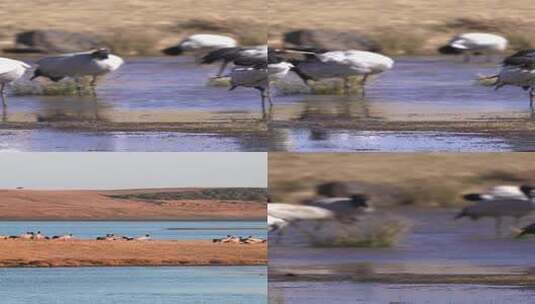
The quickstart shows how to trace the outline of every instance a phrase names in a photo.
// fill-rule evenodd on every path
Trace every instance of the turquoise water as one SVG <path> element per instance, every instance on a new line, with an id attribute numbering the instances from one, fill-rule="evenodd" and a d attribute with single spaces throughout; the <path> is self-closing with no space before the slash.
<path id="1" fill-rule="evenodd" d="M 267 280 L 266 267 L 209 267 L 129 267 L 71 268 L 32 269 L 22 268 L 0 269 L 0 302 L 7 304 L 74 304 L 172 304 L 267 304 Z"/>
<path id="2" fill-rule="evenodd" d="M 86 239 L 92 239 L 110 233 L 118 235 L 138 236 L 149 234 L 155 239 L 171 240 L 211 239 L 223 237 L 229 234 L 243 236 L 253 236 L 262 238 L 266 238 L 266 221 L 260 221 L 157 221 L 153 222 L 129 221 L 112 222 L 108 221 L 71 222 L 67 221 L 4 221 L 0 223 L 0 235 L 18 235 L 27 231 L 40 231 L 46 235 L 61 235 L 71 233 L 77 238 Z"/>

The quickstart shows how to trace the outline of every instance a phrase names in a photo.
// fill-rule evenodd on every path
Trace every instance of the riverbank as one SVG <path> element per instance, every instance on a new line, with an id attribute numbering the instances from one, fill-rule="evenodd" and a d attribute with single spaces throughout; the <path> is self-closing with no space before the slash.
<path id="1" fill-rule="evenodd" d="M 177 189 L 141 189 L 114 191 L 78 190 L 59 190 L 55 191 L 37 190 L 0 190 L 2 201 L 0 205 L 0 220 L 126 220 L 203 220 L 207 219 L 242 220 L 253 220 L 260 219 L 265 220 L 266 212 L 266 202 L 260 199 L 256 201 L 241 199 L 237 196 L 233 199 L 219 199 L 215 197 L 198 199 L 193 199 L 189 196 L 202 192 L 202 189 Z M 252 190 L 252 195 L 260 195 Z"/>
<path id="2" fill-rule="evenodd" d="M 239 39 L 241 44 L 252 45 L 265 43 L 269 31 L 269 42 L 279 44 L 283 34 L 289 31 L 301 29 L 324 29 L 360 33 L 379 43 L 385 53 L 418 55 L 436 53 L 436 47 L 444 43 L 453 35 L 460 32 L 479 31 L 500 33 L 510 40 L 512 50 L 534 46 L 535 38 L 528 30 L 534 26 L 530 10 L 524 9 L 531 4 L 528 0 L 520 0 L 513 3 L 501 3 L 479 0 L 462 3 L 462 7 L 456 2 L 441 0 L 430 3 L 424 0 L 388 0 L 379 2 L 367 0 L 350 1 L 338 0 L 328 2 L 299 0 L 287 1 L 275 0 L 268 3 L 258 0 L 239 3 L 226 0 L 211 0 L 200 3 L 184 0 L 163 3 L 157 0 L 139 1 L 112 0 L 104 4 L 96 0 L 74 0 L 67 5 L 60 1 L 48 1 L 45 7 L 40 0 L 29 0 L 4 6 L 0 12 L 0 27 L 4 28 L 0 36 L 0 48 L 12 47 L 14 35 L 23 31 L 42 29 L 58 29 L 90 34 L 102 39 L 123 55 L 142 55 L 157 54 L 163 48 L 176 43 L 187 35 L 201 32 L 231 35 Z M 125 12 L 129 12 L 128 20 L 116 19 Z M 35 18 L 33 11 L 39 9 L 39 18 Z M 307 19 L 301 16 L 306 7 Z"/>
<path id="3" fill-rule="evenodd" d="M 267 244 L 215 244 L 210 241 L 114 241 L 79 240 L 62 241 L 56 240 L 31 241 L 27 240 L 1 240 L 0 245 L 0 267 L 77 267 L 100 266 L 230 266 L 267 265 Z"/>
<path id="4" fill-rule="evenodd" d="M 269 276 L 270 282 L 335 282 L 346 281 L 368 283 L 399 284 L 468 284 L 501 285 L 528 286 L 535 284 L 535 274 L 528 273 L 510 274 L 443 274 L 439 273 L 433 274 L 401 273 L 382 273 L 360 274 L 336 273 L 279 273 L 270 271 Z"/>
<path id="5" fill-rule="evenodd" d="M 354 181 L 359 185 L 362 192 L 368 194 L 375 206 L 404 206 L 411 205 L 421 207 L 459 207 L 467 204 L 461 197 L 462 193 L 477 192 L 498 184 L 511 184 L 532 183 L 535 177 L 535 167 L 531 166 L 535 157 L 529 153 L 504 154 L 500 153 L 477 154 L 461 153 L 450 154 L 446 153 L 420 153 L 416 155 L 411 153 L 385 154 L 358 154 L 339 153 L 335 154 L 269 154 L 269 188 L 275 200 L 282 200 L 287 203 L 299 203 L 308 198 L 313 197 L 316 185 L 334 180 L 343 181 Z"/>

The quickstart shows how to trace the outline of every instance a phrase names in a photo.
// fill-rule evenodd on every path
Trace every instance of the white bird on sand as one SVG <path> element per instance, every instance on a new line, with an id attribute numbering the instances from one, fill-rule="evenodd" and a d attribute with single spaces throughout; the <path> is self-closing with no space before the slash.
<path id="1" fill-rule="evenodd" d="M 100 49 L 92 51 L 67 54 L 43 58 L 36 62 L 38 66 L 33 75 L 32 80 L 38 77 L 45 77 L 56 82 L 66 77 L 72 78 L 76 81 L 78 91 L 81 92 L 80 77 L 89 76 L 93 77 L 91 84 L 93 90 L 96 88 L 97 78 L 101 76 L 116 70 L 124 63 L 123 59 L 118 56 L 111 54 L 108 49 Z"/>
<path id="2" fill-rule="evenodd" d="M 486 54 L 487 61 L 491 61 L 491 54 L 501 53 L 506 50 L 508 43 L 507 39 L 498 35 L 486 33 L 465 33 L 454 36 L 446 45 L 439 48 L 439 52 L 443 54 L 464 54 L 464 62 L 469 62 L 471 58 L 470 55 L 481 54 Z"/>
<path id="3" fill-rule="evenodd" d="M 149 234 L 146 234 L 146 235 L 139 237 L 138 237 L 133 240 L 143 241 L 150 240 L 151 238 Z"/>
<path id="4" fill-rule="evenodd" d="M 223 62 L 216 76 L 217 77 L 221 76 L 228 64 L 232 62 L 234 65 L 243 67 L 260 65 L 266 62 L 268 57 L 268 49 L 267 45 L 260 45 L 262 46 L 248 47 L 228 47 L 214 50 L 205 55 L 201 60 L 201 64 L 211 64 L 217 62 Z"/>
<path id="5" fill-rule="evenodd" d="M 308 80 L 317 80 L 333 78 L 339 78 L 343 79 L 346 93 L 349 93 L 350 87 L 349 77 L 356 76 L 362 76 L 361 84 L 362 88 L 362 92 L 364 95 L 364 88 L 367 80 L 370 75 L 378 74 L 384 72 L 393 68 L 394 62 L 391 58 L 377 53 L 357 50 L 348 50 L 344 51 L 329 51 L 321 53 L 301 52 L 307 55 L 304 61 L 295 59 L 290 61 L 296 67 L 292 70 L 308 85 Z M 283 49 L 282 53 L 286 52 Z"/>
<path id="6" fill-rule="evenodd" d="M 65 235 L 57 236 L 53 236 L 52 239 L 55 240 L 70 240 L 74 239 L 74 236 L 71 234 L 67 234 Z"/>
<path id="7" fill-rule="evenodd" d="M 474 205 L 465 208 L 454 218 L 457 219 L 464 217 L 468 217 L 473 220 L 485 217 L 493 217 L 495 220 L 495 227 L 497 236 L 501 234 L 501 223 L 503 217 L 513 217 L 517 221 L 522 217 L 526 216 L 535 210 L 535 203 L 533 200 L 533 191 L 535 188 L 527 185 L 520 186 L 520 190 L 529 198 L 528 200 L 524 199 L 506 198 L 500 197 L 492 199 L 493 198 L 482 198 L 477 200 L 477 197 L 464 197 L 471 201 L 476 201 Z"/>
<path id="8" fill-rule="evenodd" d="M 7 58 L 0 57 L 0 96 L 2 100 L 3 105 L 6 106 L 6 99 L 5 89 L 6 85 L 15 81 L 22 77 L 26 71 L 30 66 L 24 62 Z"/>
<path id="9" fill-rule="evenodd" d="M 179 42 L 177 45 L 166 48 L 162 52 L 167 55 L 175 56 L 185 54 L 183 53 L 201 54 L 215 50 L 225 48 L 236 47 L 238 43 L 234 38 L 222 35 L 210 34 L 196 34 L 188 37 Z"/>
<path id="10" fill-rule="evenodd" d="M 20 235 L 19 238 L 22 239 L 32 239 L 34 237 L 35 233 L 33 232 L 27 232 L 25 233 Z"/>
<path id="11" fill-rule="evenodd" d="M 288 74 L 289 70 L 293 68 L 293 64 L 286 62 L 270 63 L 264 62 L 266 63 L 251 67 L 237 67 L 232 70 L 230 74 L 231 82 L 231 91 L 240 86 L 249 87 L 256 89 L 260 92 L 263 112 L 265 116 L 265 100 L 267 99 L 271 108 L 272 104 L 272 100 L 270 86 L 270 82 L 281 79 Z"/>

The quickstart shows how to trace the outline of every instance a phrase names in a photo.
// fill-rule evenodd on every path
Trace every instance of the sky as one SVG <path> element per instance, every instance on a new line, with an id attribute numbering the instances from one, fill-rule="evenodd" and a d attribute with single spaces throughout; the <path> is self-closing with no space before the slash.
<path id="1" fill-rule="evenodd" d="M 0 154 L 0 189 L 10 189 L 21 187 L 28 189 L 47 189 L 51 190 L 68 189 L 118 189 L 141 188 L 185 187 L 267 187 L 267 153 L 120 153 L 116 152 L 106 153 L 102 152 L 80 153 L 33 153 L 7 152 Z"/>

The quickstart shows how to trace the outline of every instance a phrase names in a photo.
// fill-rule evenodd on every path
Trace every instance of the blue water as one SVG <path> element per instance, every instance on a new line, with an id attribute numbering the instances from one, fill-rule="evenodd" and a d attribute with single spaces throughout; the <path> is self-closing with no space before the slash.
<path id="1" fill-rule="evenodd" d="M 117 304 L 181 304 L 262 304 L 267 303 L 267 278 L 266 267 L 211 267 L 130 267 L 68 268 L 34 269 L 22 268 L 0 269 L 0 302 L 7 304 Z"/>
<path id="2" fill-rule="evenodd" d="M 117 235 L 139 236 L 149 234 L 154 239 L 169 240 L 184 240 L 220 238 L 229 234 L 234 235 L 247 236 L 251 235 L 257 237 L 266 238 L 266 223 L 263 221 L 165 221 L 149 222 L 131 221 L 117 222 L 99 221 L 85 222 L 17 221 L 0 222 L 0 235 L 18 235 L 27 231 L 40 231 L 46 235 L 61 235 L 71 233 L 77 238 L 86 239 L 93 239 L 111 232 Z"/>

